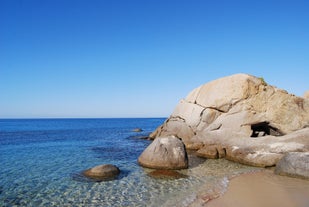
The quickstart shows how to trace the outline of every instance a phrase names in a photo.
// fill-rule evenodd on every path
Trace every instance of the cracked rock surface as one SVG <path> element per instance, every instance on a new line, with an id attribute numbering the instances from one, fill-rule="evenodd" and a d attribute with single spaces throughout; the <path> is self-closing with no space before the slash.
<path id="1" fill-rule="evenodd" d="M 173 135 L 182 139 L 187 148 L 198 150 L 198 154 L 203 157 L 210 158 L 224 158 L 245 164 L 264 167 L 269 166 L 274 166 L 282 157 L 286 152 L 305 152 L 309 151 L 309 99 L 298 97 L 283 90 L 267 84 L 262 78 L 258 78 L 247 74 L 238 74 L 214 80 L 191 91 L 186 98 L 180 100 L 174 111 L 168 119 L 149 136 L 153 138 Z"/>

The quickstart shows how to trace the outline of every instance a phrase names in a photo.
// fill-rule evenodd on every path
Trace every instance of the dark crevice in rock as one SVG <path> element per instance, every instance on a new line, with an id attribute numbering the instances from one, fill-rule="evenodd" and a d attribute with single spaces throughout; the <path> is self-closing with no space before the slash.
<path id="1" fill-rule="evenodd" d="M 278 129 L 270 125 L 269 122 L 265 121 L 264 122 L 260 122 L 255 124 L 252 124 L 251 127 L 252 132 L 251 137 L 260 137 L 269 135 L 276 136 L 283 136 L 284 134 Z"/>
<path id="2" fill-rule="evenodd" d="M 217 108 L 213 107 L 205 107 L 205 110 L 207 108 L 215 110 L 222 113 L 227 113 L 229 111 L 227 110 L 228 111 L 221 110 Z"/>
<path id="3" fill-rule="evenodd" d="M 227 153 L 227 152 L 226 148 L 223 148 L 223 155 L 222 153 L 221 158 L 226 157 Z"/>
<path id="4" fill-rule="evenodd" d="M 210 130 L 211 131 L 219 130 L 221 128 L 222 124 L 221 123 L 219 124 L 215 127 Z"/>
<path id="5" fill-rule="evenodd" d="M 195 136 L 197 132 L 196 131 L 193 126 L 192 126 L 188 124 L 187 123 L 185 120 L 184 121 L 186 124 L 190 129 L 193 133 Z"/>
<path id="6" fill-rule="evenodd" d="M 219 154 L 218 149 L 216 149 L 216 153 L 214 157 L 214 159 L 219 159 Z"/>
<path id="7" fill-rule="evenodd" d="M 228 110 L 222 110 L 215 107 L 208 106 L 204 106 L 196 102 L 196 101 L 193 103 L 186 100 L 184 100 L 185 102 L 194 104 L 199 106 L 203 108 L 204 108 L 203 111 L 208 108 L 208 109 L 212 109 L 218 111 L 222 113 L 227 113 L 231 107 L 231 105 Z"/>
<path id="8" fill-rule="evenodd" d="M 197 123 L 196 128 L 198 128 L 203 121 L 202 120 L 204 112 L 206 109 L 205 107 L 201 112 L 200 115 L 198 125 Z M 196 132 L 195 133 L 196 135 Z"/>
<path id="9" fill-rule="evenodd" d="M 185 119 L 179 116 L 173 116 L 169 118 L 169 122 L 171 120 L 180 120 L 184 122 L 186 122 Z"/>

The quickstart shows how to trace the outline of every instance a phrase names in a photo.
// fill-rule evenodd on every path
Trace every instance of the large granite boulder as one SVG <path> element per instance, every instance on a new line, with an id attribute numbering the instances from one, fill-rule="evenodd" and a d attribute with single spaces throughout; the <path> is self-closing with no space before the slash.
<path id="1" fill-rule="evenodd" d="M 185 146 L 179 138 L 175 137 L 161 137 L 154 140 L 143 152 L 138 159 L 139 164 L 144 167 L 156 169 L 167 169 L 172 170 L 183 169 L 188 168 L 188 158 Z"/>
<path id="2" fill-rule="evenodd" d="M 309 151 L 309 100 L 290 94 L 283 90 L 267 84 L 262 78 L 258 78 L 247 74 L 238 74 L 218 79 L 203 85 L 193 90 L 186 98 L 181 100 L 169 118 L 149 136 L 153 138 L 174 135 L 181 138 L 185 144 L 187 148 L 197 150 L 200 156 L 211 158 L 222 158 L 222 157 L 242 163 L 257 166 L 274 166 L 285 152 L 304 151 Z"/>
<path id="3" fill-rule="evenodd" d="M 99 165 L 92 168 L 88 169 L 83 172 L 83 175 L 89 178 L 99 181 L 108 180 L 116 178 L 119 174 L 120 172 L 119 168 L 113 165 L 109 164 L 102 164 L 104 165 Z"/>
<path id="4" fill-rule="evenodd" d="M 300 152 L 291 152 L 293 153 L 288 153 L 277 163 L 275 171 L 276 174 L 285 175 L 294 177 L 298 177 L 302 178 L 309 179 L 309 152 L 304 153 Z"/>

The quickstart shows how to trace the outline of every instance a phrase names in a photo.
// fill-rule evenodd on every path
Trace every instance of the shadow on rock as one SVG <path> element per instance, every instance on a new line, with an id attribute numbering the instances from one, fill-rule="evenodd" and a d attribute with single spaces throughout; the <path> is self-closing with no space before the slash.
<path id="1" fill-rule="evenodd" d="M 207 160 L 204 158 L 198 157 L 196 151 L 192 150 L 187 150 L 188 157 L 189 163 L 189 168 L 193 168 L 197 167 L 201 164 L 205 162 Z"/>

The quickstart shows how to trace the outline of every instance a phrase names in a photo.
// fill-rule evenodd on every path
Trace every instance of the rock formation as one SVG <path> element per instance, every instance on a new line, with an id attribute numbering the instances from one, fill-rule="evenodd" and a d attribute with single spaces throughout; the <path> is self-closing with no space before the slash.
<path id="1" fill-rule="evenodd" d="M 309 179 L 309 152 L 304 153 L 300 152 L 291 152 L 293 153 L 288 153 L 277 163 L 275 171 L 276 174 L 292 176 L 293 177 L 298 177 L 302 178 Z"/>
<path id="2" fill-rule="evenodd" d="M 226 157 L 227 159 L 250 165 L 266 167 L 275 165 L 278 161 L 286 152 L 303 151 L 309 151 L 309 100 L 290 94 L 283 90 L 267 84 L 263 79 L 244 74 L 236 74 L 210 82 L 195 89 L 184 99 L 179 102 L 174 111 L 168 119 L 149 136 L 152 138 L 174 135 L 182 139 L 187 148 L 198 150 L 198 155 L 209 158 L 221 158 Z"/>
<path id="3" fill-rule="evenodd" d="M 163 169 L 174 170 L 188 168 L 188 158 L 185 147 L 183 143 L 179 138 L 173 137 L 161 137 L 154 140 L 143 152 L 138 159 L 139 164 L 144 167 L 158 169 Z"/>
<path id="4" fill-rule="evenodd" d="M 119 168 L 113 165 L 109 164 L 102 164 L 104 165 L 99 165 L 92 168 L 88 169 L 83 172 L 83 175 L 87 177 L 98 181 L 114 179 L 115 178 L 119 175 L 120 171 Z"/>

